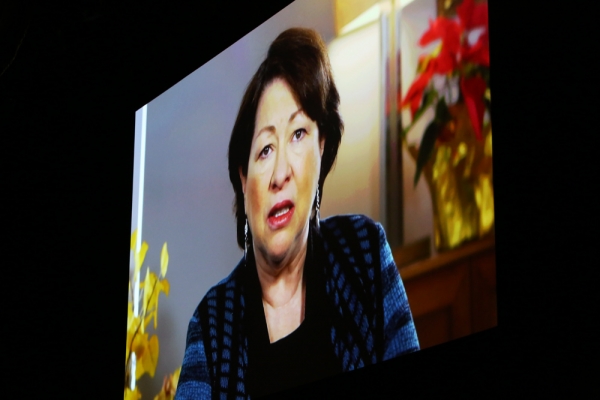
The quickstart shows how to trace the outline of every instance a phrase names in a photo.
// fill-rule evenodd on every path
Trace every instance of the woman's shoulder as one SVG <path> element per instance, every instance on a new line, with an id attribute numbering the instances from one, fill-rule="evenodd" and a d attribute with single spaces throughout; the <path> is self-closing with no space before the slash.
<path id="1" fill-rule="evenodd" d="M 353 267 L 361 265 L 375 265 L 380 264 L 382 251 L 381 250 L 386 247 L 387 241 L 383 228 L 379 223 L 364 215 L 356 214 L 347 214 L 345 215 L 338 215 L 329 217 L 320 221 L 320 235 L 324 243 L 325 249 L 328 254 L 329 262 L 333 265 L 336 260 Z"/>
<path id="2" fill-rule="evenodd" d="M 242 276 L 242 271 L 244 264 L 244 259 L 242 258 L 238 264 L 228 276 L 210 288 L 203 297 L 196 309 L 195 316 L 210 314 L 214 315 L 216 311 L 223 310 L 228 299 L 232 300 L 239 297 L 241 293 Z M 212 309 L 215 311 L 208 311 Z"/>
<path id="3" fill-rule="evenodd" d="M 384 228 L 381 224 L 366 216 L 353 214 L 355 215 L 336 215 L 320 221 L 320 235 L 324 245 L 325 259 L 330 268 L 328 268 L 329 274 L 335 274 L 338 270 L 348 277 L 358 275 L 363 283 L 374 282 L 378 285 L 384 283 L 394 282 L 398 273 Z M 384 293 L 388 290 L 385 286 Z"/>
<path id="4" fill-rule="evenodd" d="M 213 368 L 218 364 L 229 365 L 222 359 L 228 354 L 234 354 L 233 348 L 238 348 L 237 336 L 232 334 L 239 325 L 243 311 L 240 306 L 243 302 L 241 283 L 244 260 L 242 259 L 230 274 L 224 279 L 209 289 L 196 308 L 188 326 L 185 354 L 177 394 L 178 398 L 209 398 L 211 391 L 211 381 L 216 378 Z"/>
<path id="5" fill-rule="evenodd" d="M 385 238 L 385 234 L 382 225 L 369 217 L 361 214 L 345 214 L 339 215 L 331 216 L 320 221 L 320 229 L 327 236 L 332 236 L 338 238 L 338 240 L 347 241 L 351 237 L 357 237 L 362 239 L 371 238 L 377 238 L 383 235 Z"/>

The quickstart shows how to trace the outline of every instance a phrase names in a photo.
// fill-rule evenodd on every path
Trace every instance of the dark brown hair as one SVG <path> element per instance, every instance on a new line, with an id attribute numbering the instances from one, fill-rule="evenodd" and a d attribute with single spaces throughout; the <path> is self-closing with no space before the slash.
<path id="1" fill-rule="evenodd" d="M 275 79 L 280 78 L 286 81 L 304 112 L 317 124 L 320 138 L 325 140 L 318 186 L 320 203 L 323 192 L 323 184 L 335 161 L 343 130 L 343 123 L 338 111 L 339 95 L 334 83 L 326 46 L 319 34 L 314 30 L 302 28 L 291 28 L 280 34 L 270 46 L 267 56 L 250 82 L 243 97 L 235 124 L 231 134 L 228 156 L 229 175 L 235 193 L 234 210 L 237 222 L 237 240 L 239 247 L 244 248 L 244 229 L 246 221 L 243 190 L 239 172 L 240 166 L 245 177 L 247 174 L 250 152 L 255 125 L 256 114 L 260 98 L 265 88 Z"/>

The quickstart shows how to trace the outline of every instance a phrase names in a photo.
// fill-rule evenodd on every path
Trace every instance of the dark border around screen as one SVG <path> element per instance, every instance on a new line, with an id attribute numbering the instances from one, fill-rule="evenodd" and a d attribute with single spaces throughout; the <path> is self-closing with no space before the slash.
<path id="1" fill-rule="evenodd" d="M 11 273 L 7 309 L 10 330 L 6 348 L 21 348 L 14 360 L 12 384 L 28 395 L 39 390 L 41 397 L 85 396 L 114 399 L 122 395 L 126 283 L 132 188 L 134 112 L 287 5 L 290 1 L 271 1 L 258 7 L 236 4 L 154 7 L 147 4 L 111 6 L 101 1 L 67 9 L 58 6 L 30 7 L 28 3 L 9 9 L 16 16 L 8 27 L 6 54 L 17 54 L 0 79 L 2 126 L 10 161 L 7 196 L 11 236 L 6 245 L 17 258 L 5 266 Z M 572 161 L 556 140 L 569 122 L 564 102 L 577 97 L 573 85 L 583 93 L 585 83 L 555 79 L 574 72 L 554 51 L 559 34 L 544 24 L 537 6 L 530 10 L 490 1 L 490 37 L 495 129 L 496 242 L 498 273 L 498 328 L 291 391 L 292 397 L 392 397 L 461 394 L 553 393 L 558 391 L 587 393 L 592 368 L 585 368 L 597 340 L 592 337 L 591 298 L 592 234 L 586 210 L 594 210 L 584 188 L 591 183 L 589 173 L 568 166 L 585 155 L 582 148 Z M 570 124 L 570 129 L 590 129 L 582 120 Z M 576 111 L 594 111 L 582 105 Z M 19 48 L 20 32 L 26 32 Z M 538 90 L 548 84 L 549 92 Z"/>

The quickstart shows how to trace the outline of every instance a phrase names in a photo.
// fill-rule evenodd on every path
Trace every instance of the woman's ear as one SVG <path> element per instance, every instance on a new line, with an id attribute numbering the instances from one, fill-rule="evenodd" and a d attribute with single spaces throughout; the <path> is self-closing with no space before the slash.
<path id="1" fill-rule="evenodd" d="M 240 178 L 242 185 L 242 190 L 245 195 L 246 192 L 246 175 L 245 177 L 242 171 L 242 167 L 240 166 L 238 170 Z"/>

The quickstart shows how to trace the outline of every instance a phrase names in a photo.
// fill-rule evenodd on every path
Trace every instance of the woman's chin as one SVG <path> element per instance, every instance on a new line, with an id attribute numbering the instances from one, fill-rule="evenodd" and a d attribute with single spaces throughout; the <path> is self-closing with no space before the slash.
<path id="1" fill-rule="evenodd" d="M 267 251 L 268 257 L 274 264 L 278 264 L 284 260 L 288 256 L 293 245 L 293 241 L 291 239 L 288 235 L 278 235 L 268 244 Z"/>
<path id="2" fill-rule="evenodd" d="M 284 261 L 289 252 L 289 246 L 283 247 L 285 246 L 279 246 L 275 247 L 269 247 L 268 250 L 268 257 L 270 261 L 274 264 L 278 264 Z"/>

